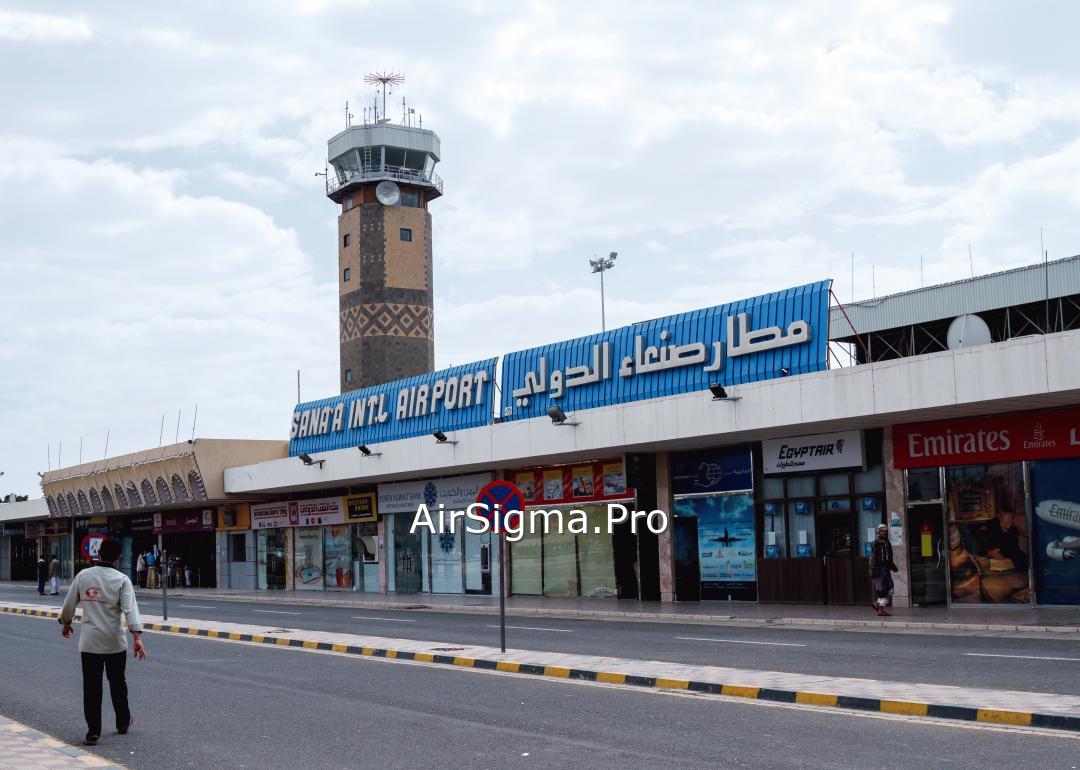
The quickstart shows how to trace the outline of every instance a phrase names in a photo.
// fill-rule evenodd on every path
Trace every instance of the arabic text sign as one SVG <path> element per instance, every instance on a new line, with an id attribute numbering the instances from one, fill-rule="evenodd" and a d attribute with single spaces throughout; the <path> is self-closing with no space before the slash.
<path id="1" fill-rule="evenodd" d="M 210 531 L 214 530 L 214 510 L 207 509 L 205 510 L 182 511 L 153 514 L 153 529 L 154 533 L 169 533 Z"/>
<path id="2" fill-rule="evenodd" d="M 826 369 L 830 281 L 823 281 L 776 293 L 645 322 L 578 339 L 509 354 L 503 359 L 501 413 L 504 420 L 541 417 L 552 403 L 570 411 L 705 390 L 714 382 L 729 385 Z"/>
<path id="3" fill-rule="evenodd" d="M 863 440 L 861 431 L 853 430 L 780 439 L 770 439 L 762 442 L 763 474 L 797 473 L 831 469 L 861 467 L 864 463 Z"/>

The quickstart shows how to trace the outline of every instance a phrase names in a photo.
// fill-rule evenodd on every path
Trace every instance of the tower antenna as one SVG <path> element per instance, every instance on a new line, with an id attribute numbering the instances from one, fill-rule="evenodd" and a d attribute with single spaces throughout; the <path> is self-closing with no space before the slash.
<path id="1" fill-rule="evenodd" d="M 387 92 L 392 93 L 392 86 L 403 84 L 405 81 L 404 75 L 400 73 L 386 72 L 377 72 L 365 74 L 365 82 L 376 86 L 377 92 L 381 95 L 382 101 L 382 112 L 384 119 L 387 113 L 386 102 Z"/>

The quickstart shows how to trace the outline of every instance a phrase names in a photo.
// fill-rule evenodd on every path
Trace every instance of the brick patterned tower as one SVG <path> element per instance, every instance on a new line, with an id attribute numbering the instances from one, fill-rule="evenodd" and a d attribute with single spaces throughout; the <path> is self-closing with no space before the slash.
<path id="1" fill-rule="evenodd" d="M 409 125 L 393 125 L 386 119 L 350 127 L 328 141 L 328 157 L 327 196 L 341 207 L 338 242 L 339 276 L 340 385 L 342 393 L 431 371 L 434 367 L 432 256 L 431 217 L 427 204 L 442 194 L 442 180 L 432 171 L 439 159 L 440 141 L 436 133 Z"/>

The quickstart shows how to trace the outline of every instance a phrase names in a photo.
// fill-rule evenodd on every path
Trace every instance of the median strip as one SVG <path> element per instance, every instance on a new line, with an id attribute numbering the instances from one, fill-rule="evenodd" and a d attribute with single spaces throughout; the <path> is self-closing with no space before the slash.
<path id="1" fill-rule="evenodd" d="M 641 669 L 669 666 L 672 672 L 686 673 L 727 674 L 735 671 L 716 667 L 690 666 L 649 661 L 624 661 L 521 650 L 520 656 L 551 655 L 552 663 L 542 663 L 500 660 L 497 650 L 470 648 L 491 656 L 481 657 L 474 654 L 436 654 L 388 646 L 354 645 L 309 638 L 295 638 L 295 634 L 315 635 L 319 632 L 278 629 L 289 634 L 247 633 L 203 627 L 208 621 L 176 621 L 200 625 L 178 625 L 166 622 L 144 622 L 144 629 L 165 633 L 332 652 L 341 654 L 420 662 L 463 668 L 471 668 L 560 679 L 569 679 L 668 690 L 683 690 L 704 694 L 853 710 L 988 723 L 998 725 L 1035 727 L 1080 732 L 1080 709 L 1074 708 L 1072 696 L 1024 693 L 1042 701 L 1058 698 L 1069 701 L 1066 707 L 1071 713 L 1058 713 L 985 707 L 865 696 L 851 692 L 827 692 L 780 686 L 756 686 L 746 681 L 720 682 L 677 676 L 643 676 Z M 0 613 L 51 618 L 59 618 L 58 610 L 0 605 Z M 764 678 L 782 685 L 782 679 L 800 676 L 774 672 L 746 671 L 745 679 Z M 574 657 L 583 663 L 603 661 L 609 665 L 597 669 L 584 665 L 565 665 Z M 933 685 L 899 685 L 895 683 L 881 683 L 883 687 L 933 688 Z M 640 672 L 611 670 L 610 664 L 621 664 Z M 412 640 L 392 640 L 401 646 L 427 644 Z M 863 690 L 870 685 L 864 680 L 846 680 L 858 682 Z M 978 692 L 954 688 L 959 692 L 975 696 Z"/>

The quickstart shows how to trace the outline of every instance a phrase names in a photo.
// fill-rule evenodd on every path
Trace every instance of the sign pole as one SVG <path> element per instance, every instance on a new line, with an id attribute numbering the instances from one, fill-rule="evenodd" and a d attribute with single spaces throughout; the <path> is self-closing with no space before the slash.
<path id="1" fill-rule="evenodd" d="M 499 586 L 500 630 L 501 652 L 506 653 L 506 627 L 505 604 L 505 576 L 504 543 L 503 533 L 500 530 L 498 542 L 499 573 L 500 577 Z"/>

